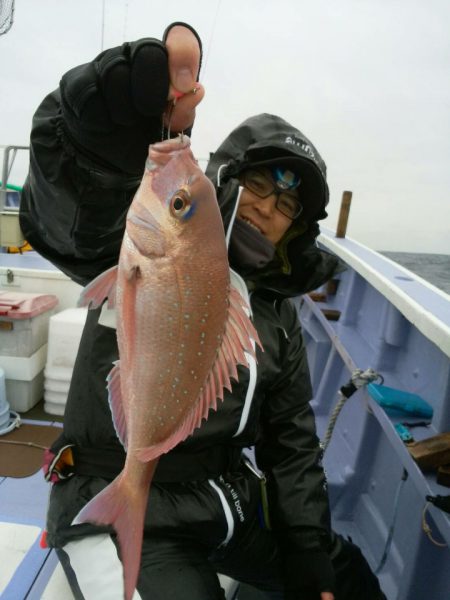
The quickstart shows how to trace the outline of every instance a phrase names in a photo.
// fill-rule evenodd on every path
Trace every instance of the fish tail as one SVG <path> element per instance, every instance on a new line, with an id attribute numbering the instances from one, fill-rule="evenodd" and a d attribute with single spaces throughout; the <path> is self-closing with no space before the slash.
<path id="1" fill-rule="evenodd" d="M 120 558 L 123 566 L 124 588 L 124 600 L 131 600 L 135 591 L 140 569 L 144 522 L 147 505 L 149 485 L 140 490 L 132 489 L 132 486 L 122 472 L 115 480 L 91 500 L 80 512 L 74 520 L 73 524 L 89 522 L 99 525 L 112 525 L 117 534 Z M 150 475 L 150 481 L 153 474 L 153 469 Z"/>

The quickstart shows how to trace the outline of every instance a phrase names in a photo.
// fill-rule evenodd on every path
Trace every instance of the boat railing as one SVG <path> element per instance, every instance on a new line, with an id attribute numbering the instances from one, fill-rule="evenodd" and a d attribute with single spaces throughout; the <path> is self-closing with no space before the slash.
<path id="1" fill-rule="evenodd" d="M 329 230 L 323 229 L 319 239 L 320 245 L 340 258 L 381 294 L 410 322 L 427 338 L 450 357 L 450 295 L 446 293 L 394 261 L 350 238 L 338 238 Z"/>
<path id="2" fill-rule="evenodd" d="M 22 189 L 20 186 L 9 183 L 9 179 L 14 162 L 18 152 L 24 150 L 28 152 L 29 146 L 14 145 L 4 146 L 2 172 L 0 184 L 0 246 L 21 246 L 23 243 L 23 236 L 19 224 L 19 215 L 20 193 Z M 18 196 L 18 201 L 9 204 L 9 197 L 12 192 Z"/>

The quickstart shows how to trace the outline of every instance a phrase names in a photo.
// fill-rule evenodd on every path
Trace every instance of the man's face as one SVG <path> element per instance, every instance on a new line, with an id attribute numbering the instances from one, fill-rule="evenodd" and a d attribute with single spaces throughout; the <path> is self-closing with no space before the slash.
<path id="1" fill-rule="evenodd" d="M 285 192 L 281 195 L 277 191 L 270 173 L 269 169 L 257 169 L 248 172 L 255 175 L 254 186 L 252 181 L 251 189 L 247 186 L 247 172 L 241 179 L 243 188 L 237 213 L 237 217 L 245 221 L 258 230 L 273 244 L 277 244 L 292 224 L 293 218 L 288 217 L 285 213 L 291 214 L 299 205 L 298 194 L 296 190 Z M 264 192 L 259 192 L 258 183 L 258 177 L 261 177 L 261 189 L 265 186 L 264 180 L 268 183 Z M 260 193 L 266 197 L 261 197 Z"/>

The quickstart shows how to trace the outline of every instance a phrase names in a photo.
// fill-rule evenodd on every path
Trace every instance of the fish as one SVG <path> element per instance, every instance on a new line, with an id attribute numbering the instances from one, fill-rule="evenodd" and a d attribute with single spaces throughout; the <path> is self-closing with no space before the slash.
<path id="1" fill-rule="evenodd" d="M 224 228 L 214 188 L 199 166 L 191 150 L 189 137 L 183 136 L 150 145 L 142 180 L 128 210 L 118 264 L 98 276 L 81 293 L 79 305 L 116 311 L 119 358 L 113 365 L 107 378 L 108 398 L 117 435 L 127 452 L 123 471 L 80 511 L 72 524 L 88 522 L 113 526 L 117 536 L 124 577 L 124 599 L 131 600 L 136 586 L 140 568 L 144 523 L 151 483 L 160 457 L 191 435 L 223 397 L 224 389 L 231 390 L 231 379 L 238 379 L 237 364 L 248 366 L 248 357 L 256 355 L 256 346 L 261 344 L 249 315 L 249 306 L 231 282 Z"/>

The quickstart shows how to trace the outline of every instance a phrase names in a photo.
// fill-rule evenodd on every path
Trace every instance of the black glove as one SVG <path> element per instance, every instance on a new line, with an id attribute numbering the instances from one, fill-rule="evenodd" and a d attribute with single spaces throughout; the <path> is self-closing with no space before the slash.
<path id="1" fill-rule="evenodd" d="M 61 101 L 65 135 L 77 150 L 100 165 L 133 175 L 142 174 L 149 143 L 161 141 L 163 128 L 162 119 L 167 106 L 169 87 L 168 55 L 164 42 L 173 25 L 184 25 L 196 35 L 201 51 L 201 42 L 197 34 L 190 26 L 180 23 L 174 23 L 167 28 L 161 41 L 151 38 L 146 38 L 104 51 L 93 62 L 73 68 L 64 75 L 60 83 Z"/>
<path id="2" fill-rule="evenodd" d="M 289 555 L 284 561 L 285 600 L 320 600 L 320 593 L 326 591 L 334 593 L 335 587 L 335 576 L 334 571 L 330 557 L 326 552 L 318 550 L 313 550 Z"/>

